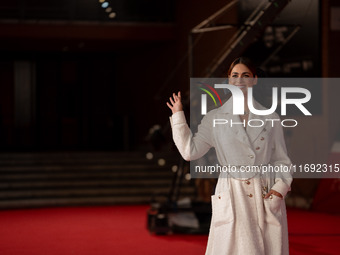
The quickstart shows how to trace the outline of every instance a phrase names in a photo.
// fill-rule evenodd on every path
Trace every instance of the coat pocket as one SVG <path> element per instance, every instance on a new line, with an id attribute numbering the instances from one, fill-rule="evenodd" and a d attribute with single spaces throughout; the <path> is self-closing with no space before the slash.
<path id="1" fill-rule="evenodd" d="M 281 203 L 283 203 L 283 199 L 275 195 L 272 195 L 272 198 L 264 199 L 265 219 L 265 221 L 269 224 L 280 226 L 281 224 L 282 215 L 281 208 Z"/>
<path id="2" fill-rule="evenodd" d="M 212 204 L 213 222 L 215 227 L 230 223 L 234 220 L 234 216 L 233 211 L 231 200 L 229 192 L 222 192 L 212 196 Z"/>

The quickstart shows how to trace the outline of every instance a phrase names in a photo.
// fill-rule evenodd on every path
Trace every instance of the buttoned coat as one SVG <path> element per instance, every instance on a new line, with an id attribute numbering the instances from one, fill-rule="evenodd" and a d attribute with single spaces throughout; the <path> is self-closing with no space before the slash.
<path id="1" fill-rule="evenodd" d="M 272 196 L 272 199 L 263 199 L 263 179 L 267 188 L 275 190 L 284 197 L 290 189 L 292 180 L 291 171 L 279 171 L 281 172 L 263 174 L 261 178 L 247 175 L 247 179 L 252 178 L 254 192 L 251 206 L 244 198 L 241 186 L 237 186 L 236 178 L 225 178 L 221 173 L 212 200 L 212 218 L 207 248 L 206 255 L 249 254 L 267 254 L 271 255 L 288 254 L 288 233 L 286 211 L 284 200 L 276 196 Z M 256 115 L 250 112 L 247 128 L 240 124 L 240 117 L 232 113 L 232 99 L 229 99 L 224 105 L 207 113 L 202 120 L 197 132 L 193 135 L 186 121 L 183 111 L 177 112 L 170 117 L 174 141 L 184 160 L 194 160 L 202 157 L 210 148 L 214 147 L 219 164 L 223 166 L 231 165 L 238 166 L 257 166 L 261 165 L 284 166 L 289 170 L 291 169 L 291 162 L 287 154 L 280 118 L 275 112 L 269 115 Z M 260 110 L 267 109 L 254 100 L 254 108 Z M 252 226 L 245 232 L 239 230 L 249 222 Z M 223 120 L 224 124 L 216 124 L 216 119 Z"/>

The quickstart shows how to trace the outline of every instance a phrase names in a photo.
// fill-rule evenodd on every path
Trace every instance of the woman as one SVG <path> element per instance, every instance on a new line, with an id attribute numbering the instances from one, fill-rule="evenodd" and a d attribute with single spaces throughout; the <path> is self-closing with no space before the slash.
<path id="1" fill-rule="evenodd" d="M 219 108 L 212 110 L 203 118 L 194 137 L 186 122 L 182 107 L 180 91 L 176 96 L 175 92 L 167 104 L 173 114 L 170 119 L 172 127 L 174 142 L 185 160 L 194 160 L 200 158 L 211 148 L 215 148 L 218 161 L 221 166 L 231 165 L 236 167 L 270 165 L 291 167 L 291 162 L 287 155 L 282 128 L 279 121 L 271 122 L 266 122 L 265 119 L 280 119 L 276 113 L 265 116 L 259 116 L 250 112 L 247 104 L 248 88 L 255 86 L 257 82 L 256 69 L 248 59 L 242 57 L 235 60 L 231 65 L 228 71 L 229 83 L 241 89 L 244 95 L 244 115 L 232 115 L 232 97 Z M 290 189 L 292 178 L 290 172 L 281 172 L 263 174 L 254 172 L 242 178 L 231 173 L 227 174 L 221 173 L 219 177 L 215 192 L 212 198 L 212 218 L 206 254 L 211 255 L 248 254 L 271 255 L 288 254 L 288 235 L 286 211 L 284 197 Z M 213 128 L 213 119 L 230 119 L 234 122 L 244 122 L 246 126 L 240 125 L 229 126 L 225 125 L 217 125 Z M 246 124 L 252 119 L 259 119 L 266 123 L 262 126 L 253 127 Z M 255 109 L 262 110 L 266 109 L 254 100 L 253 102 Z"/>

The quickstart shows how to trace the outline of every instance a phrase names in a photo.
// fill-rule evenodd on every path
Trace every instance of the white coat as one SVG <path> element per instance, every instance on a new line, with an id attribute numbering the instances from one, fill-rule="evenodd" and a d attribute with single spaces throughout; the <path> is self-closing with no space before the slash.
<path id="1" fill-rule="evenodd" d="M 290 189 L 292 177 L 290 172 L 280 172 L 260 177 L 254 175 L 247 179 L 230 178 L 220 175 L 216 188 L 215 193 L 212 197 L 212 218 L 207 248 L 206 255 L 254 254 L 263 255 L 285 255 L 289 253 L 288 246 L 288 233 L 285 201 L 277 196 L 263 200 L 263 182 L 268 189 L 272 189 L 280 193 L 284 197 Z M 291 162 L 287 155 L 282 128 L 280 121 L 266 121 L 266 119 L 280 119 L 276 113 L 265 116 L 261 116 L 250 113 L 249 119 L 259 119 L 263 121 L 264 125 L 260 127 L 249 127 L 245 128 L 241 125 L 217 125 L 213 128 L 213 119 L 225 119 L 240 122 L 239 116 L 232 114 L 232 98 L 221 107 L 211 111 L 203 118 L 196 134 L 194 136 L 187 124 L 183 111 L 175 113 L 170 117 L 174 141 L 184 160 L 194 160 L 200 158 L 211 148 L 215 148 L 218 161 L 221 166 L 233 165 L 238 166 L 251 165 L 284 165 L 290 167 Z M 266 109 L 254 100 L 255 109 L 262 110 Z M 254 121 L 253 126 L 260 126 L 258 121 Z"/>

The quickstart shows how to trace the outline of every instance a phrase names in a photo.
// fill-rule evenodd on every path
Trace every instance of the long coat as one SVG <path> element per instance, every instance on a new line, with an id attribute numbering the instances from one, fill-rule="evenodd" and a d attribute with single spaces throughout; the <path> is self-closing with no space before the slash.
<path id="1" fill-rule="evenodd" d="M 224 174 L 220 174 L 214 195 L 212 197 L 212 218 L 206 253 L 206 255 L 248 254 L 271 255 L 288 254 L 288 233 L 285 201 L 275 195 L 267 199 L 263 199 L 264 190 L 272 189 L 280 193 L 284 197 L 290 189 L 292 178 L 290 171 L 283 172 L 268 173 L 260 177 L 253 175 L 246 179 L 232 178 L 225 178 Z M 264 124 L 260 126 L 261 121 L 254 121 L 251 126 L 245 128 L 241 125 L 217 125 L 213 126 L 213 119 L 222 119 L 240 123 L 240 117 L 232 114 L 232 98 L 221 107 L 211 111 L 203 118 L 196 134 L 194 136 L 187 124 L 183 111 L 177 112 L 170 117 L 174 141 L 183 158 L 188 161 L 200 158 L 211 148 L 215 148 L 219 164 L 223 166 L 232 165 L 236 166 L 277 165 L 291 167 L 291 162 L 287 154 L 282 127 L 279 121 L 269 121 L 273 119 L 280 119 L 276 113 L 264 116 L 257 115 L 250 113 L 249 120 L 253 119 L 262 120 Z M 266 110 L 263 106 L 254 101 L 254 107 L 259 110 Z"/>

